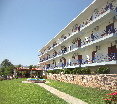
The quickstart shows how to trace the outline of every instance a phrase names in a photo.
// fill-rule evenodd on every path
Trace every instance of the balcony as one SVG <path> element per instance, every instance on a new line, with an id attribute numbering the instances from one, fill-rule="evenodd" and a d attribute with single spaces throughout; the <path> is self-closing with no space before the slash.
<path id="1" fill-rule="evenodd" d="M 100 55 L 96 55 L 94 59 L 93 57 L 93 61 L 92 59 L 87 59 L 89 60 L 85 59 L 77 60 L 75 59 L 70 62 L 68 62 L 65 64 L 64 64 L 61 62 L 59 62 L 57 66 L 51 67 L 48 69 L 56 69 L 69 68 L 84 67 L 90 66 L 94 66 L 109 65 L 113 65 L 117 64 L 117 53 L 110 53 L 112 54 L 108 54 L 106 55 L 104 54 Z"/>
<path id="2" fill-rule="evenodd" d="M 116 14 L 115 10 L 109 9 L 108 10 L 103 12 L 104 13 L 99 13 L 99 15 L 94 19 L 89 22 L 88 22 L 81 27 L 80 32 L 79 30 L 77 31 L 76 29 L 76 31 L 72 33 L 73 34 L 68 37 L 62 38 L 60 38 L 58 44 L 54 46 L 54 48 L 58 46 L 66 41 L 67 41 L 76 34 L 80 34 L 79 35 L 83 33 L 81 32 L 87 31 L 89 28 L 91 30 L 92 29 L 103 22 L 102 21 L 104 22 L 105 21 L 108 19 L 112 18 L 113 15 L 114 17 L 117 13 Z M 54 49 L 53 48 L 52 46 L 51 48 L 47 49 L 49 50 L 44 53 L 44 54 Z"/>
<path id="3" fill-rule="evenodd" d="M 112 8 L 102 9 L 107 7 L 102 7 L 104 8 L 100 9 L 100 11 L 98 11 L 98 15 L 94 18 L 91 17 L 93 16 L 90 17 L 85 21 L 81 24 L 80 23 L 80 27 L 78 26 L 75 27 L 75 31 L 73 31 L 71 35 L 69 37 L 65 37 L 64 39 L 64 37 L 60 38 L 59 44 L 58 42 L 57 45 L 54 46 L 54 48 L 65 42 L 67 40 L 68 40 L 76 34 L 80 34 L 78 35 L 82 34 L 82 32 L 86 31 L 90 28 L 91 29 L 95 27 L 101 23 L 103 22 L 101 21 L 105 22 L 103 21 L 107 21 L 106 20 L 111 18 L 117 14 L 116 11 L 117 13 L 117 7 L 112 6 L 114 7 Z M 53 48 L 52 46 L 51 48 L 48 48 L 50 49 L 46 51 L 42 54 L 38 56 L 41 56 L 50 51 L 54 49 Z"/>
<path id="4" fill-rule="evenodd" d="M 53 43 L 53 46 L 51 47 L 55 47 L 57 44 L 58 43 Z"/>
<path id="5" fill-rule="evenodd" d="M 93 16 L 90 17 L 85 21 L 81 24 L 80 23 L 80 29 L 78 29 L 73 32 L 72 31 L 72 35 L 74 35 L 81 31 L 83 32 L 88 30 L 90 28 L 91 29 L 95 27 L 101 23 L 102 20 L 103 22 L 106 21 L 106 20 L 111 18 L 117 14 L 116 11 L 116 9 L 114 8 L 108 8 L 107 10 L 103 10 L 103 13 L 101 9 L 98 14 L 95 18 L 91 19 L 92 17 Z M 77 27 L 75 28 L 79 28 L 79 26 Z M 106 18 L 106 19 L 105 20 L 105 18 Z"/>
<path id="6" fill-rule="evenodd" d="M 81 41 L 81 47 L 77 47 L 79 46 L 76 44 L 71 44 L 73 45 L 69 46 L 70 48 L 69 49 L 67 48 L 64 50 L 63 51 L 61 50 L 57 52 L 56 56 L 53 56 L 53 55 L 46 60 L 42 61 L 43 62 L 44 62 L 57 58 L 61 56 L 66 55 L 73 52 L 77 51 L 78 49 L 82 49 L 86 47 L 90 46 L 94 44 L 94 45 L 98 43 L 102 44 L 103 43 L 106 41 L 113 41 L 117 39 L 114 37 L 117 37 L 117 33 L 113 33 L 111 32 L 107 34 L 103 32 L 99 32 L 99 33 L 94 34 L 94 38 L 92 40 L 91 36 L 87 38 L 89 39 L 87 40 L 85 40 Z M 117 32 L 116 30 L 115 28 L 115 32 Z"/>
<path id="7" fill-rule="evenodd" d="M 41 57 L 44 53 L 42 52 L 37 56 Z"/>
<path id="8" fill-rule="evenodd" d="M 109 33 L 108 34 L 102 31 L 103 32 L 100 32 L 93 34 L 93 38 L 92 36 L 87 37 L 87 39 L 81 41 L 81 47 L 78 47 L 77 43 L 71 45 L 70 51 L 68 52 L 73 52 L 77 50 L 77 49 L 81 49 L 89 46 L 100 42 L 100 44 L 101 44 L 106 41 L 112 41 L 116 40 L 117 36 L 117 31 L 115 28 L 114 30 L 116 31 L 112 31 Z M 115 33 L 114 34 L 114 32 L 115 32 Z"/>

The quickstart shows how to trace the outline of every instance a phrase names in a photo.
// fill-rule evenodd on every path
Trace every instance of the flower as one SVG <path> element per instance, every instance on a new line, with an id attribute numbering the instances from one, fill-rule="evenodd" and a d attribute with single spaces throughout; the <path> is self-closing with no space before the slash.
<path id="1" fill-rule="evenodd" d="M 117 92 L 113 92 L 115 93 L 106 94 L 109 95 L 117 95 Z"/>

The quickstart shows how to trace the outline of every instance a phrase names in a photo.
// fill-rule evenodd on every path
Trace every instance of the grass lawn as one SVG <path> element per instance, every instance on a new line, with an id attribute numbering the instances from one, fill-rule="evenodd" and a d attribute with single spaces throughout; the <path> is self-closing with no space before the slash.
<path id="1" fill-rule="evenodd" d="M 51 82 L 47 84 L 61 91 L 71 95 L 88 103 L 89 104 L 105 104 L 103 100 L 105 98 L 102 98 L 106 95 L 104 94 L 110 93 L 110 91 L 104 90 L 100 90 L 96 88 L 89 88 L 91 87 L 88 88 L 73 84 L 61 82 L 53 80 L 48 80 Z"/>
<path id="2" fill-rule="evenodd" d="M 13 80 L 8 80 L 0 81 L 0 104 L 68 104 L 63 100 L 61 99 L 47 91 L 43 88 L 42 88 L 37 85 L 33 84 L 29 84 L 21 83 L 22 80 L 27 80 L 25 79 L 15 79 Z"/>

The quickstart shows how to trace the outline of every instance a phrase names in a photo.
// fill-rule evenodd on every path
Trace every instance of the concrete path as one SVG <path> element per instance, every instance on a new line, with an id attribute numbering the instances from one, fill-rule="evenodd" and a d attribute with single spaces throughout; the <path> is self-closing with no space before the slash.
<path id="1" fill-rule="evenodd" d="M 70 96 L 70 95 L 65 93 L 58 90 L 43 83 L 35 83 L 38 84 L 40 86 L 44 88 L 53 94 L 59 97 L 60 98 L 64 99 L 64 100 L 70 104 L 89 104 L 85 102 L 72 96 Z"/>

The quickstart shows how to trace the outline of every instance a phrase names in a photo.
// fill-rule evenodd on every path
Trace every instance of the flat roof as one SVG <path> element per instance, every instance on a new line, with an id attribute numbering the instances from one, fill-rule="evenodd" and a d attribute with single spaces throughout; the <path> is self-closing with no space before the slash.
<path id="1" fill-rule="evenodd" d="M 32 69 L 21 67 L 19 68 L 15 68 L 19 71 L 23 71 L 30 70 L 38 71 L 39 70 L 44 70 L 39 68 L 32 68 Z"/>

